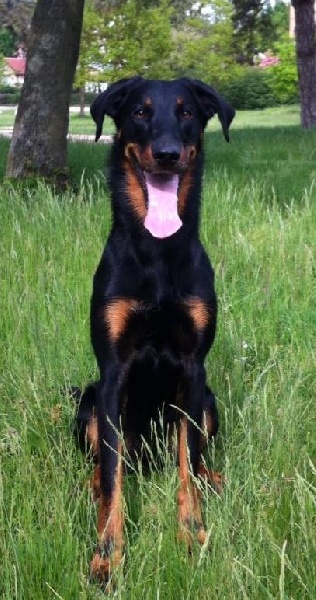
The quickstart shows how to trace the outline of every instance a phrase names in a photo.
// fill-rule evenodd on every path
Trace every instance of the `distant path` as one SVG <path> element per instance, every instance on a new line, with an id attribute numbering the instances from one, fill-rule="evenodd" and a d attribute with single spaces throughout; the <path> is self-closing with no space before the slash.
<path id="1" fill-rule="evenodd" d="M 95 136 L 93 135 L 70 134 L 69 134 L 68 133 L 67 139 L 70 141 L 78 142 L 95 143 Z M 12 136 L 13 128 L 8 127 L 4 128 L 0 128 L 0 137 L 10 139 Z M 104 135 L 97 141 L 100 143 L 108 144 L 112 143 L 113 139 L 113 135 Z"/>
<path id="2" fill-rule="evenodd" d="M 16 111 L 17 109 L 17 105 L 0 105 L 0 112 L 10 111 L 11 110 Z M 70 112 L 75 113 L 73 112 L 78 112 L 79 114 L 80 107 L 78 106 L 71 106 L 69 109 Z M 89 113 L 89 106 L 87 106 L 85 112 L 86 114 Z"/>
<path id="3" fill-rule="evenodd" d="M 66 137 L 70 141 L 91 143 L 95 143 L 95 137 L 96 136 L 92 135 L 70 134 Z M 13 130 L 13 127 L 4 127 L 0 129 L 0 138 L 6 138 L 11 139 Z M 108 144 L 112 143 L 113 139 L 113 135 L 104 135 L 97 141 L 100 143 Z M 16 110 L 16 106 L 7 106 L 2 105 L 4 106 L 0 106 L 0 113 L 9 110 Z M 70 112 L 79 112 L 79 107 L 70 107 Z"/>

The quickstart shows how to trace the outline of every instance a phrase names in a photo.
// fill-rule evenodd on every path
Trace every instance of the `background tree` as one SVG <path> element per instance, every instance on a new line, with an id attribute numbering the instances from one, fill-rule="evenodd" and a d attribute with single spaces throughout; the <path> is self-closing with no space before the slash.
<path id="1" fill-rule="evenodd" d="M 233 45 L 232 7 L 230 0 L 214 0 L 208 7 L 208 12 L 201 11 L 193 16 L 188 16 L 179 29 L 174 32 L 176 47 L 172 57 L 172 62 L 175 75 L 196 77 L 210 82 L 218 87 L 223 87 L 234 71 L 236 64 L 234 60 Z"/>
<path id="2" fill-rule="evenodd" d="M 257 48 L 257 37 L 259 17 L 265 4 L 264 0 L 232 0 L 233 8 L 233 16 L 235 55 L 238 61 L 242 64 L 253 64 L 253 58 Z"/>
<path id="3" fill-rule="evenodd" d="M 171 3 L 172 7 L 171 22 L 172 26 L 179 30 L 182 30 L 188 19 L 198 17 L 202 15 L 206 5 L 210 5 L 214 3 L 207 0 L 197 2 L 193 2 L 190 0 L 173 0 Z"/>
<path id="4" fill-rule="evenodd" d="M 10 51 L 7 55 L 8 56 L 12 55 L 18 43 L 22 44 L 27 47 L 30 33 L 30 25 L 36 3 L 36 0 L 0 0 L 0 31 L 4 36 L 6 31 L 12 35 L 12 43 Z"/>
<path id="5" fill-rule="evenodd" d="M 99 9 L 95 7 L 94 3 L 90 0 L 86 0 L 83 19 L 83 24 L 81 36 L 79 56 L 77 66 L 74 85 L 79 88 L 80 96 L 80 110 L 79 114 L 82 118 L 85 114 L 85 89 L 88 82 L 95 82 L 96 86 L 100 75 L 101 66 L 104 59 L 104 47 L 105 43 L 104 30 L 105 29 L 102 15 Z"/>
<path id="6" fill-rule="evenodd" d="M 31 41 L 28 53 L 27 67 L 7 162 L 7 176 L 15 178 L 41 176 L 53 181 L 57 186 L 64 186 L 68 180 L 67 157 L 67 136 L 69 120 L 69 107 L 71 90 L 78 57 L 84 0 L 38 0 L 31 26 Z"/>
<path id="7" fill-rule="evenodd" d="M 276 0 L 274 6 L 270 5 L 271 19 L 274 31 L 274 36 L 277 42 L 282 36 L 289 33 L 289 22 L 290 18 L 289 11 L 289 6 L 282 0 Z"/>
<path id="8" fill-rule="evenodd" d="M 104 22 L 103 31 L 104 38 L 100 40 L 100 44 L 103 49 L 103 63 L 104 67 L 103 78 L 108 83 L 122 77 L 126 77 L 137 74 L 150 77 L 167 78 L 172 75 L 172 66 L 170 62 L 170 54 L 173 47 L 171 20 L 172 9 L 168 0 L 163 0 L 145 3 L 139 0 L 128 0 L 123 3 L 117 2 L 101 7 Z"/>
<path id="9" fill-rule="evenodd" d="M 295 11 L 295 33 L 298 76 L 300 93 L 301 113 L 301 123 L 303 128 L 308 128 L 316 126 L 316 39 L 315 16 L 314 0 L 291 0 Z"/>
<path id="10" fill-rule="evenodd" d="M 1 84 L 4 75 L 5 65 L 4 59 L 2 54 L 0 52 L 0 82 Z"/>
<path id="11" fill-rule="evenodd" d="M 289 27 L 289 7 L 281 0 L 276 0 L 274 4 L 268 3 L 264 3 L 263 7 L 257 18 L 257 36 L 256 43 L 259 50 L 273 50 L 280 39 L 287 35 L 288 37 Z"/>

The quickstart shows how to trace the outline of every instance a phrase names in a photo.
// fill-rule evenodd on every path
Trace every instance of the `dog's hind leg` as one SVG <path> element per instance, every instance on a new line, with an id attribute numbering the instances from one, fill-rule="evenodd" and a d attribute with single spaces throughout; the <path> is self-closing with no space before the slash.
<path id="1" fill-rule="evenodd" d="M 203 409 L 203 433 L 201 436 L 200 445 L 201 453 L 207 444 L 210 437 L 214 437 L 218 430 L 219 422 L 215 396 L 209 387 L 206 385 Z M 198 470 L 198 475 L 208 483 L 219 495 L 222 493 L 225 480 L 224 476 L 218 472 L 207 468 L 201 459 Z"/>
<path id="2" fill-rule="evenodd" d="M 96 422 L 97 392 L 98 382 L 87 386 L 83 392 L 82 392 L 80 388 L 71 388 L 70 393 L 71 397 L 77 402 L 77 410 L 74 425 L 74 435 L 77 443 L 81 451 L 85 454 L 92 452 L 93 456 L 97 454 L 97 435 L 95 426 Z"/>
<path id="3" fill-rule="evenodd" d="M 74 431 L 74 435 L 79 447 L 83 453 L 92 456 L 95 465 L 93 474 L 88 482 L 91 489 L 93 502 L 99 499 L 100 493 L 100 477 L 99 454 L 99 445 L 98 426 L 96 410 L 97 406 L 97 394 L 98 382 L 87 386 L 83 393 L 79 388 L 72 388 L 70 392 L 72 397 L 77 401 L 77 413 L 75 418 Z"/>
<path id="4" fill-rule="evenodd" d="M 201 450 L 205 446 L 207 442 L 210 437 L 214 437 L 217 433 L 219 425 L 218 411 L 217 409 L 215 396 L 211 389 L 206 385 L 203 406 L 203 430 L 205 433 L 205 435 L 201 437 Z"/>

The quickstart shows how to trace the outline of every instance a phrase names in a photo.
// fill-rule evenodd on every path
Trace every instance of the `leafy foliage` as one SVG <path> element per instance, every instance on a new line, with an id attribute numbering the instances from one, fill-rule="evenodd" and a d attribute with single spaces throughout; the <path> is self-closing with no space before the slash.
<path id="1" fill-rule="evenodd" d="M 2 54 L 5 56 L 12 56 L 15 49 L 17 40 L 16 37 L 12 31 L 7 27 L 2 27 L 0 30 L 0 54 Z"/>
<path id="2" fill-rule="evenodd" d="M 270 87 L 270 74 L 261 74 L 246 67 L 242 68 L 236 59 L 238 49 L 242 53 L 244 34 L 250 22 L 255 23 L 253 42 L 265 50 L 270 41 L 273 47 L 277 35 L 287 27 L 286 10 L 281 2 L 276 3 L 275 9 L 258 0 L 249 4 L 241 1 L 221 0 L 205 1 L 193 4 L 186 2 L 170 2 L 166 0 L 148 0 L 142 3 L 138 0 L 116 1 L 105 4 L 96 0 L 89 0 L 86 8 L 76 82 L 80 87 L 88 81 L 108 82 L 137 73 L 146 76 L 164 78 L 186 76 L 202 79 L 227 92 L 238 108 L 262 108 L 280 101 L 282 94 L 273 91 L 282 84 L 282 70 L 277 72 Z M 241 45 L 236 47 L 236 27 Z"/>
<path id="3" fill-rule="evenodd" d="M 172 76 L 169 58 L 173 47 L 171 31 L 171 15 L 172 11 L 167 0 L 162 0 L 158 3 L 143 3 L 136 0 L 127 0 L 122 8 L 120 1 L 97 11 L 95 3 L 91 3 L 85 14 L 83 34 L 79 64 L 85 64 L 94 80 L 99 80 L 110 82 L 120 77 L 126 77 L 136 74 L 162 78 Z M 99 74 L 94 71 L 94 76 L 92 62 L 97 63 Z M 91 47 L 90 39 L 94 40 Z M 102 65 L 103 73 L 99 70 Z"/>
<path id="4" fill-rule="evenodd" d="M 295 48 L 295 44 L 293 40 L 284 37 L 280 43 L 276 44 L 276 51 L 280 61 L 278 64 L 269 69 L 268 76 L 269 84 L 275 99 L 279 103 L 293 103 L 298 101 L 298 78 L 296 62 Z"/>
<path id="5" fill-rule="evenodd" d="M 240 67 L 239 71 L 235 72 L 228 85 L 224 84 L 223 89 L 225 96 L 231 101 L 235 108 L 244 109 L 260 109 L 272 106 L 276 104 L 290 104 L 298 102 L 298 82 L 294 42 L 285 34 L 279 43 L 275 43 L 274 48 L 275 54 L 279 60 L 278 64 L 268 67 L 263 70 L 257 67 Z"/>
<path id="6" fill-rule="evenodd" d="M 287 39 L 288 21 L 288 8 L 281 0 L 277 0 L 274 6 L 265 0 L 216 0 L 193 3 L 188 0 L 171 2 L 167 0 L 111 0 L 105 3 L 100 0 L 86 0 L 86 4 L 79 59 L 76 73 L 75 86 L 83 90 L 88 81 L 98 87 L 100 82 L 109 83 L 121 77 L 127 77 L 136 73 L 149 77 L 168 78 L 180 76 L 190 76 L 205 80 L 221 90 L 231 99 L 236 107 L 258 108 L 279 103 L 297 101 L 297 86 L 296 63 L 293 43 Z M 6 2 L 0 0 L 0 15 L 6 27 L 0 31 L 0 52 L 7 53 L 3 48 L 9 46 L 11 55 L 13 42 L 28 28 L 35 2 L 16 0 L 10 3 L 12 10 L 8 11 Z M 270 48 L 280 59 L 280 64 L 263 74 L 247 66 L 241 67 L 240 63 L 253 61 L 254 52 L 258 50 L 265 52 Z"/>
<path id="7" fill-rule="evenodd" d="M 269 76 L 266 71 L 255 67 L 244 68 L 240 70 L 238 77 L 230 82 L 224 89 L 224 95 L 232 104 L 236 109 L 245 109 L 249 110 L 266 108 L 272 106 L 276 103 L 274 96 L 269 83 Z"/>
<path id="8" fill-rule="evenodd" d="M 105 48 L 106 52 L 104 58 L 108 71 L 109 80 L 136 74 L 162 78 L 172 75 L 168 59 L 173 46 L 170 19 L 171 11 L 167 0 L 163 0 L 156 6 L 143 7 L 141 3 L 136 0 L 128 0 L 125 5 L 124 12 L 118 11 L 109 14 L 105 22 L 106 34 Z"/>
<path id="9" fill-rule="evenodd" d="M 257 45 L 257 26 L 260 14 L 263 8 L 264 2 L 263 0 L 233 0 L 232 3 L 234 8 L 233 17 L 235 48 L 236 54 L 240 63 L 245 63 L 252 64 L 253 58 Z"/>
<path id="10" fill-rule="evenodd" d="M 75 85 L 82 89 L 88 81 L 92 82 L 98 80 L 98 71 L 96 70 L 103 57 L 101 53 L 104 42 L 103 25 L 103 18 L 99 11 L 95 10 L 91 2 L 86 2 L 85 7 L 82 31 L 81 34 L 79 59 L 78 60 L 75 79 Z"/>
<path id="11" fill-rule="evenodd" d="M 218 0 L 212 3 L 212 13 L 208 15 L 201 14 L 187 19 L 182 29 L 174 33 L 176 47 L 172 59 L 173 71 L 176 76 L 190 76 L 205 80 L 217 85 L 228 81 L 235 68 L 235 63 L 232 50 L 232 39 L 233 31 L 231 17 L 231 4 L 226 0 Z"/>

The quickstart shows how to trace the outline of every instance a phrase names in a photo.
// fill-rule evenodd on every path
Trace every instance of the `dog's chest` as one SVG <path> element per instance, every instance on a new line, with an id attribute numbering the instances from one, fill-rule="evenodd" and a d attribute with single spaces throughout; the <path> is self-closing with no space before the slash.
<path id="1" fill-rule="evenodd" d="M 158 303 L 141 301 L 134 299 L 117 299 L 109 303 L 105 310 L 106 321 L 110 339 L 125 356 L 146 347 L 151 347 L 154 351 L 161 352 L 165 349 L 169 349 L 176 355 L 188 355 L 193 353 L 201 336 L 211 321 L 211 310 L 201 299 L 194 297 L 188 297 L 182 300 L 163 299 Z"/>

